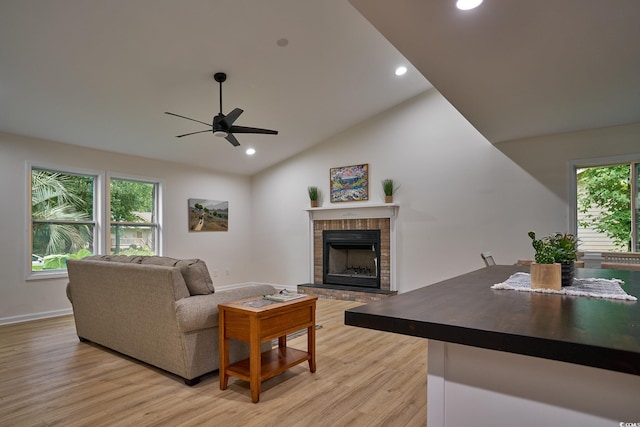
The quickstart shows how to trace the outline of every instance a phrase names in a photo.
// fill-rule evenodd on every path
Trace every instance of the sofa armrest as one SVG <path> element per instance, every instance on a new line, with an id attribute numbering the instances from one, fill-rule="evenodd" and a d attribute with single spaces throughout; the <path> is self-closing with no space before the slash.
<path id="1" fill-rule="evenodd" d="M 218 323 L 218 313 L 217 304 L 214 298 L 215 294 L 209 294 L 207 295 L 196 295 L 183 298 L 175 302 L 176 316 L 179 328 L 182 332 L 186 332 L 208 328 L 217 327 Z"/>
<path id="2" fill-rule="evenodd" d="M 177 320 L 180 330 L 184 332 L 214 327 L 218 327 L 219 321 L 217 304 L 275 293 L 276 291 L 272 285 L 260 285 L 251 285 L 233 289 L 218 291 L 212 294 L 206 295 L 196 295 L 180 299 L 175 303 Z"/>

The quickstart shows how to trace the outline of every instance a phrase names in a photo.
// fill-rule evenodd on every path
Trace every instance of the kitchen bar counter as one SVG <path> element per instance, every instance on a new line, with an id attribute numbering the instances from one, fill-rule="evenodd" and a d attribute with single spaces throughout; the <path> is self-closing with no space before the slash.
<path id="1" fill-rule="evenodd" d="M 345 324 L 496 350 L 574 363 L 632 374 L 640 376 L 640 301 L 626 301 L 489 289 L 492 284 L 503 282 L 516 271 L 528 271 L 528 267 L 516 266 L 492 266 L 409 292 L 380 302 L 348 310 L 345 315 Z M 640 272 L 596 269 L 576 269 L 576 277 L 618 278 L 625 281 L 624 290 L 629 294 L 640 298 Z"/>
<path id="2" fill-rule="evenodd" d="M 503 282 L 516 271 L 529 271 L 527 266 L 492 266 L 380 301 L 345 311 L 345 324 L 429 339 L 429 425 L 463 425 L 469 422 L 478 424 L 477 412 L 464 416 L 465 411 L 453 411 L 456 405 L 474 406 L 484 402 L 478 409 L 492 414 L 483 422 L 496 423 L 506 421 L 499 416 L 510 413 L 504 405 L 516 398 L 519 408 L 529 408 L 536 422 L 578 422 L 582 425 L 597 425 L 604 420 L 622 422 L 640 422 L 640 408 L 637 403 L 628 409 L 627 402 L 640 402 L 640 302 L 490 289 L 492 284 Z M 576 268 L 576 277 L 618 278 L 624 281 L 623 290 L 640 299 L 640 272 Z M 500 405 L 502 413 L 488 410 L 494 404 Z M 594 389 L 593 395 L 581 389 Z M 561 390 L 565 392 L 562 396 L 553 396 Z M 539 419 L 542 413 L 551 418 Z M 548 376 L 544 384 L 537 383 Z M 482 369 L 488 372 L 483 379 Z M 503 399 L 496 398 L 496 391 Z"/>

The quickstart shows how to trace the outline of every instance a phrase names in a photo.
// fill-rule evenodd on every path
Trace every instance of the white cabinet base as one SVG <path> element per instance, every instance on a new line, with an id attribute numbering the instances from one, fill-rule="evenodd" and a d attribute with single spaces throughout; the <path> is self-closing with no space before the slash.
<path id="1" fill-rule="evenodd" d="M 633 375 L 550 360 L 438 341 L 428 340 L 428 397 L 427 418 L 429 427 L 508 426 L 574 426 L 587 427 L 616 426 L 622 423 L 640 423 L 640 376 Z"/>

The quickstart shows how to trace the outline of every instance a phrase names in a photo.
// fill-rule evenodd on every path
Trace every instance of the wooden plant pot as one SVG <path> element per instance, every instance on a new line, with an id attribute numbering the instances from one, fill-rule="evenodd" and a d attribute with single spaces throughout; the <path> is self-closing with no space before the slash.
<path id="1" fill-rule="evenodd" d="M 385 196 L 385 203 L 392 203 L 393 201 L 393 195 L 389 196 Z"/>
<path id="2" fill-rule="evenodd" d="M 310 200 L 310 205 L 313 209 L 313 207 L 318 207 L 318 200 Z"/>
<path id="3" fill-rule="evenodd" d="M 530 267 L 531 279 L 531 289 L 546 289 L 561 290 L 562 276 L 561 263 L 545 264 L 532 263 Z"/>

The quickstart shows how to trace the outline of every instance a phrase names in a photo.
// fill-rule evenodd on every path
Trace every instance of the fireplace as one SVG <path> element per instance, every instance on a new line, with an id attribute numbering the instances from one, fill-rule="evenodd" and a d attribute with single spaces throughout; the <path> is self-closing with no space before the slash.
<path id="1" fill-rule="evenodd" d="M 394 275 L 395 249 L 395 220 L 398 209 L 398 205 L 386 204 L 381 206 L 376 205 L 366 206 L 315 208 L 309 209 L 310 229 L 310 255 L 311 267 L 309 283 L 298 285 L 298 292 L 316 295 L 324 298 L 357 301 L 368 303 L 397 294 Z M 349 257 L 365 255 L 366 260 L 352 261 L 356 266 L 346 273 L 330 271 L 324 259 L 344 256 L 347 249 Z M 330 246 L 325 245 L 325 236 L 329 237 Z"/>
<path id="2" fill-rule="evenodd" d="M 381 278 L 381 230 L 375 230 L 326 230 L 322 231 L 323 249 L 323 283 L 356 287 L 381 289 Z"/>

